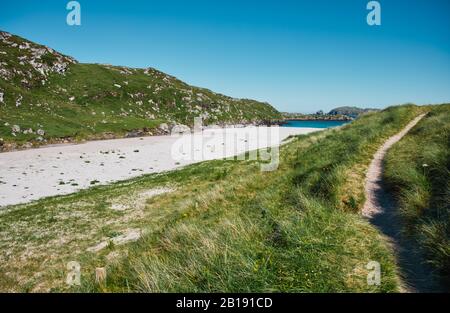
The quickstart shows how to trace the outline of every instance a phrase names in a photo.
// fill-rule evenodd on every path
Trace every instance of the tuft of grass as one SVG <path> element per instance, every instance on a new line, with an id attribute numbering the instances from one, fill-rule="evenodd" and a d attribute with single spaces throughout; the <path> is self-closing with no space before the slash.
<path id="1" fill-rule="evenodd" d="M 417 239 L 418 246 L 426 252 L 428 260 L 440 273 L 444 281 L 450 285 L 450 104 L 446 104 L 431 108 L 428 115 L 421 121 L 398 143 L 388 152 L 385 167 L 385 179 L 388 185 L 395 195 L 400 208 L 400 213 L 405 223 L 405 232 Z"/>

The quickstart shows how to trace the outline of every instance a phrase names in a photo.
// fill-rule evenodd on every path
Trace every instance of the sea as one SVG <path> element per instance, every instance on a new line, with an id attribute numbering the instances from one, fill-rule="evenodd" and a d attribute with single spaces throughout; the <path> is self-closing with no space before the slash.
<path id="1" fill-rule="evenodd" d="M 280 125 L 283 127 L 293 127 L 314 128 L 330 128 L 340 126 L 348 123 L 351 121 L 347 121 L 325 120 L 286 120 L 286 124 Z"/>

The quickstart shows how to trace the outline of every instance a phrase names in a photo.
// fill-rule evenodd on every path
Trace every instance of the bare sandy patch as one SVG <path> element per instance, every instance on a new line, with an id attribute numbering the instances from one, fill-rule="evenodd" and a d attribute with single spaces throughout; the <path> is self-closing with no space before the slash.
<path id="1" fill-rule="evenodd" d="M 98 252 L 103 249 L 107 247 L 111 244 L 118 245 L 122 245 L 131 242 L 136 241 L 141 237 L 142 233 L 140 229 L 127 229 L 129 230 L 125 230 L 123 234 L 119 235 L 108 240 L 103 241 L 99 243 L 94 246 L 87 248 L 86 251 L 91 252 Z"/>

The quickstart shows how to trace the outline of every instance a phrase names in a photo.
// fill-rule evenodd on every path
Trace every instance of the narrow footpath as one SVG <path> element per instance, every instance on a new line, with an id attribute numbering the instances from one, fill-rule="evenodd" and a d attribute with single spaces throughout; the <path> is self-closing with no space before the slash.
<path id="1" fill-rule="evenodd" d="M 365 189 L 366 201 L 363 208 L 362 214 L 375 226 L 384 234 L 395 255 L 401 281 L 401 292 L 437 292 L 444 291 L 433 274 L 431 267 L 426 263 L 423 255 L 414 241 L 402 234 L 402 221 L 397 212 L 398 209 L 395 201 L 387 189 L 383 182 L 384 159 L 387 152 L 391 147 L 405 136 L 426 114 L 422 114 L 413 120 L 401 131 L 387 140 L 376 152 L 366 175 Z"/>

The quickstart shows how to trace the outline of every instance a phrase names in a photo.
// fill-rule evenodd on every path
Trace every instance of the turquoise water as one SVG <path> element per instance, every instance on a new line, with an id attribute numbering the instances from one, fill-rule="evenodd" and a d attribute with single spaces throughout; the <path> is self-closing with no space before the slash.
<path id="1" fill-rule="evenodd" d="M 349 122 L 350 121 L 336 121 L 322 120 L 324 121 L 318 120 L 305 121 L 291 120 L 286 120 L 287 123 L 282 125 L 282 127 L 294 127 L 315 128 L 329 128 L 343 125 Z"/>

